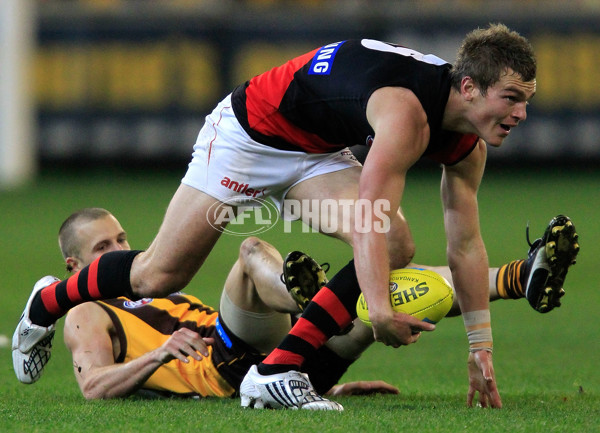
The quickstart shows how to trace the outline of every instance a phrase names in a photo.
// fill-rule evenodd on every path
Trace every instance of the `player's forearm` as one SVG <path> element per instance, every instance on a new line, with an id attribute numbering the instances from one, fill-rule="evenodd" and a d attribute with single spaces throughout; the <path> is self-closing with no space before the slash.
<path id="1" fill-rule="evenodd" d="M 377 316 L 382 315 L 391 314 L 391 307 L 389 299 L 389 257 L 386 244 L 385 235 L 380 233 L 354 233 L 354 250 L 355 264 L 358 280 L 366 301 L 369 307 L 369 315 L 373 321 Z"/>
<path id="2" fill-rule="evenodd" d="M 457 296 L 462 312 L 489 309 L 489 278 L 487 254 L 483 245 L 472 248 L 464 254 L 449 254 L 449 263 L 452 273 L 452 279 Z"/>
<path id="3" fill-rule="evenodd" d="M 376 380 L 374 381 L 363 381 L 351 382 L 334 385 L 330 390 L 325 393 L 326 396 L 346 396 L 361 395 L 384 394 L 399 394 L 399 389 L 381 380 Z"/>
<path id="4" fill-rule="evenodd" d="M 453 276 L 456 286 L 456 291 L 460 304 L 471 351 L 480 350 L 492 350 L 493 344 L 492 338 L 491 321 L 489 310 L 489 280 L 487 256 L 482 243 L 480 248 L 472 248 L 469 253 L 460 259 L 453 268 Z"/>
<path id="5" fill-rule="evenodd" d="M 157 358 L 153 352 L 149 352 L 127 363 L 110 365 L 91 369 L 84 379 L 80 384 L 81 391 L 86 399 L 105 399 L 126 397 L 134 393 L 145 385 L 144 384 L 163 363 Z"/>

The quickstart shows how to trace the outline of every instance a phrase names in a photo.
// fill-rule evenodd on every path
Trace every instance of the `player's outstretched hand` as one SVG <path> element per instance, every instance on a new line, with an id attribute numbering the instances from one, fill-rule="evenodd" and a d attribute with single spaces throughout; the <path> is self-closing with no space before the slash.
<path id="1" fill-rule="evenodd" d="M 209 355 L 208 346 L 214 343 L 214 338 L 203 338 L 196 332 L 186 328 L 180 328 L 172 334 L 169 338 L 158 350 L 161 362 L 166 363 L 174 359 L 178 359 L 185 363 L 189 362 L 188 356 L 198 360 L 198 361 Z"/>
<path id="2" fill-rule="evenodd" d="M 377 380 L 375 381 L 361 381 L 344 383 L 333 386 L 325 395 L 330 396 L 345 396 L 360 395 L 383 394 L 399 394 L 399 389 L 381 380 Z"/>
<path id="3" fill-rule="evenodd" d="M 469 382 L 469 387 L 467 399 L 467 406 L 472 407 L 476 391 L 479 395 L 479 404 L 483 407 L 502 408 L 502 402 L 497 387 L 492 361 L 492 353 L 485 350 L 481 350 L 469 354 L 468 360 Z"/>
<path id="4" fill-rule="evenodd" d="M 406 345 L 414 343 L 418 340 L 422 331 L 431 331 L 435 330 L 435 325 L 420 320 L 410 315 L 404 313 L 391 311 L 391 316 L 379 320 L 372 318 L 372 324 L 375 340 L 389 346 L 397 348 L 402 345 Z"/>

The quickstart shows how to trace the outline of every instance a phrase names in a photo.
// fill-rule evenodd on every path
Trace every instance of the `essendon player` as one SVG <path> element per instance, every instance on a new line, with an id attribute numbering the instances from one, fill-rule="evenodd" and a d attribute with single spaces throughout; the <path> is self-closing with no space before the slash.
<path id="1" fill-rule="evenodd" d="M 417 341 L 420 331 L 432 331 L 435 326 L 392 310 L 387 295 L 389 268 L 401 268 L 410 262 L 415 249 L 408 225 L 400 210 L 407 172 L 421 157 L 431 157 L 442 164 L 442 189 L 448 257 L 468 332 L 471 354 L 470 391 L 479 391 L 484 404 L 499 407 L 501 403 L 493 373 L 491 353 L 492 342 L 488 303 L 487 255 L 479 230 L 477 191 L 484 170 L 487 145 L 497 147 L 526 116 L 526 107 L 536 90 L 536 61 L 528 40 L 500 24 L 471 32 L 464 40 L 455 65 L 404 47 L 373 40 L 342 41 L 327 45 L 254 78 L 231 93 L 209 114 L 195 144 L 191 164 L 168 208 L 161 228 L 147 251 L 115 252 L 105 255 L 73 277 L 33 293 L 16 334 L 26 333 L 34 344 L 44 338 L 44 329 L 52 325 L 68 308 L 83 299 L 110 298 L 125 295 L 130 298 L 161 297 L 184 288 L 204 262 L 223 230 L 206 211 L 221 201 L 233 206 L 247 202 L 250 197 L 220 183 L 226 177 L 259 190 L 280 206 L 286 198 L 297 200 L 332 199 L 389 202 L 387 232 L 369 230 L 365 221 L 380 225 L 381 217 L 367 213 L 350 213 L 352 221 L 340 221 L 332 235 L 354 245 L 354 260 L 317 295 L 289 336 L 258 368 L 257 390 L 288 376 L 329 338 L 348 326 L 356 314 L 353 307 L 361 289 L 370 307 L 370 318 L 376 340 L 395 347 Z M 347 146 L 372 142 L 370 152 L 363 167 L 346 151 Z M 71 299 L 69 288 L 77 284 L 79 295 Z M 545 296 L 545 305 L 553 305 L 556 295 Z M 19 344 L 22 354 L 33 346 Z M 322 220 L 336 217 L 330 214 L 320 214 Z M 245 403 L 256 400 L 253 393 Z M 348 212 L 332 212 L 339 217 Z"/>

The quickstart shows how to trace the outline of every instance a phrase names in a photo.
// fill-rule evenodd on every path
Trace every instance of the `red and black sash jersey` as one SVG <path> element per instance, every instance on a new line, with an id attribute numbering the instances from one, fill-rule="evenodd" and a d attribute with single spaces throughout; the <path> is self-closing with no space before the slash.
<path id="1" fill-rule="evenodd" d="M 435 56 L 422 54 L 400 46 L 379 41 L 363 39 L 342 41 L 330 44 L 295 58 L 282 65 L 255 77 L 235 89 L 232 94 L 232 107 L 241 125 L 255 141 L 280 149 L 316 153 L 332 152 L 357 144 L 371 144 L 374 133 L 366 118 L 367 102 L 374 91 L 383 87 L 401 87 L 409 89 L 417 96 L 427 116 L 430 130 L 430 140 L 425 155 L 443 164 L 453 164 L 467 156 L 475 146 L 478 137 L 448 132 L 441 129 L 442 119 L 450 91 L 449 64 Z"/>

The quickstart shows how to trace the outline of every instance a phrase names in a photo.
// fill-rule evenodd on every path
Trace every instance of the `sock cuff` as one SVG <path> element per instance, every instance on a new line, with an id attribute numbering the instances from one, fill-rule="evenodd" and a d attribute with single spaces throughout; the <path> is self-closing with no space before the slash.
<path id="1" fill-rule="evenodd" d="M 496 276 L 496 288 L 499 296 L 504 299 L 509 299 L 510 297 L 507 293 L 504 280 L 505 276 L 508 266 L 508 264 L 504 264 L 499 268 L 497 273 Z"/>
<path id="2" fill-rule="evenodd" d="M 98 274 L 98 285 L 101 289 L 102 295 L 107 298 L 114 298 L 120 296 L 125 296 L 132 300 L 142 299 L 133 293 L 130 282 L 130 272 L 134 258 L 143 250 L 129 250 L 127 251 L 116 251 L 103 254 L 98 260 L 98 267 L 102 269 Z"/>
<path id="3" fill-rule="evenodd" d="M 500 267 L 496 279 L 496 286 L 499 296 L 505 299 L 518 299 L 524 297 L 524 285 L 522 280 L 523 278 L 523 273 L 525 262 L 524 260 L 515 260 Z"/>

